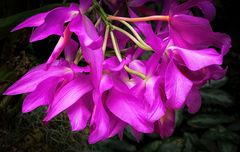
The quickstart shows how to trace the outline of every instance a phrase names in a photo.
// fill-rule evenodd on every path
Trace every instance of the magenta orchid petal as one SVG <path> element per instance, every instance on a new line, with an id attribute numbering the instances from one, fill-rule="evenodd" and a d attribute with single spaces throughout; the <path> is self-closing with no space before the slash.
<path id="1" fill-rule="evenodd" d="M 44 119 L 44 121 L 48 121 L 50 120 L 61 112 L 65 110 L 75 103 L 84 95 L 88 92 L 92 90 L 92 85 L 91 85 L 88 77 L 84 75 L 82 75 L 74 79 L 61 88 L 55 96 L 54 100 L 51 104 L 48 111 L 47 115 Z"/>
<path id="2" fill-rule="evenodd" d="M 213 1 L 211 0 L 188 0 L 187 2 L 183 3 L 180 5 L 172 7 L 172 13 L 176 14 L 183 13 L 187 13 L 190 8 L 194 7 L 198 7 L 203 13 L 205 17 L 206 18 L 211 21 L 213 20 L 216 14 L 216 10 L 213 4 Z"/>
<path id="3" fill-rule="evenodd" d="M 74 15 L 78 13 L 78 11 L 73 9 L 71 9 L 75 7 L 71 6 L 68 8 L 64 7 L 60 7 L 55 9 L 48 13 L 46 17 L 45 18 L 45 22 L 36 28 L 32 34 L 30 40 L 30 42 L 41 40 L 49 36 L 50 35 L 56 35 L 63 36 L 64 28 L 64 23 L 69 21 Z M 73 3 L 72 5 L 74 5 Z"/>
<path id="4" fill-rule="evenodd" d="M 201 106 L 201 98 L 200 93 L 197 89 L 193 87 L 188 96 L 186 100 L 186 104 L 188 108 L 189 113 L 195 114 L 194 113 L 198 112 Z"/>
<path id="5" fill-rule="evenodd" d="M 231 46 L 231 39 L 225 34 L 214 32 L 213 32 L 208 20 L 204 19 L 205 18 L 196 17 L 188 15 L 174 15 L 170 20 L 170 35 L 173 40 L 174 45 L 178 46 L 179 47 L 196 50 L 197 49 L 203 49 L 214 46 L 221 49 L 221 54 L 224 55 L 226 54 Z"/>
<path id="6" fill-rule="evenodd" d="M 106 104 L 109 110 L 119 118 L 124 121 L 131 125 L 132 127 L 141 132 L 143 132 L 148 133 L 153 131 L 153 124 L 147 121 L 144 117 L 144 106 L 140 104 L 138 104 L 138 99 L 133 96 L 132 95 L 120 92 L 115 89 L 112 89 L 109 94 L 109 96 L 106 102 Z"/>
<path id="7" fill-rule="evenodd" d="M 81 98 L 75 103 L 67 109 L 68 116 L 70 121 L 71 125 L 73 131 L 78 131 L 84 129 L 86 127 L 87 123 L 90 118 L 91 114 L 90 109 L 91 111 L 91 98 L 90 98 L 86 95 L 85 95 Z"/>
<path id="8" fill-rule="evenodd" d="M 182 108 L 187 97 L 192 87 L 193 83 L 186 77 L 181 73 L 172 60 L 171 60 L 167 68 L 165 78 L 165 89 L 167 100 L 168 98 L 167 105 L 170 107 L 176 109 Z"/>
<path id="9" fill-rule="evenodd" d="M 103 64 L 104 67 L 102 68 L 107 69 L 111 71 L 119 71 L 123 69 L 126 64 L 130 63 L 131 59 L 130 61 L 130 56 L 128 56 L 122 60 L 120 64 L 117 58 L 118 57 L 112 57 L 107 59 L 103 62 L 104 66 Z"/>
<path id="10" fill-rule="evenodd" d="M 183 60 L 185 64 L 190 70 L 195 71 L 196 71 L 202 68 L 212 65 L 221 65 L 222 63 L 222 57 L 221 55 L 217 53 L 217 51 L 211 48 L 200 50 L 193 50 L 185 49 L 178 47 L 173 46 L 168 48 L 172 50 L 175 52 L 180 55 L 182 60 Z"/>
<path id="11" fill-rule="evenodd" d="M 117 117 L 108 110 L 107 111 L 109 118 L 110 122 L 111 122 L 109 127 L 110 129 L 109 128 L 109 133 L 108 138 L 112 137 L 116 135 L 120 132 L 122 132 L 127 125 L 128 124 Z"/>
<path id="12" fill-rule="evenodd" d="M 89 8 L 92 4 L 92 0 L 79 0 L 79 2 L 81 13 L 85 13 Z"/>
<path id="13" fill-rule="evenodd" d="M 133 61 L 129 63 L 129 67 L 134 70 L 138 71 L 145 74 L 146 72 L 146 67 L 144 63 L 140 60 L 133 60 Z"/>
<path id="14" fill-rule="evenodd" d="M 173 110 L 168 109 L 166 112 L 166 114 L 157 122 L 158 130 L 157 130 L 160 134 L 161 138 L 166 138 L 172 135 L 174 130 L 175 124 L 175 111 Z"/>
<path id="15" fill-rule="evenodd" d="M 152 76 L 146 82 L 146 90 L 144 94 L 145 98 L 148 102 L 149 106 L 148 117 L 149 120 L 153 122 L 154 121 L 159 120 L 165 113 L 165 108 L 158 91 L 159 89 L 159 83 L 160 77 Z"/>
<path id="16" fill-rule="evenodd" d="M 45 18 L 48 14 L 50 12 L 43 12 L 45 13 L 41 13 L 33 16 L 27 19 L 18 25 L 13 29 L 10 31 L 13 32 L 20 29 L 27 27 L 35 27 L 39 26 L 44 23 L 45 19 Z"/>
<path id="17" fill-rule="evenodd" d="M 63 50 L 69 42 L 70 40 L 70 38 L 72 34 L 69 29 L 69 27 L 65 27 L 67 28 L 65 29 L 63 37 L 60 38 L 52 53 L 47 61 L 47 67 L 49 67 L 49 65 L 55 61 L 60 55 Z"/>
<path id="18" fill-rule="evenodd" d="M 65 58 L 67 61 L 71 63 L 75 61 L 74 60 L 76 56 L 78 49 L 78 43 L 72 39 L 69 39 L 69 40 L 66 45 L 64 51 Z"/>
<path id="19" fill-rule="evenodd" d="M 99 87 L 100 94 L 102 94 L 106 91 L 112 88 L 113 87 L 113 83 L 112 79 L 109 75 L 105 74 L 103 74 L 101 80 Z"/>
<path id="20" fill-rule="evenodd" d="M 106 139 L 109 135 L 110 130 L 109 129 L 110 123 L 110 119 L 107 113 L 104 108 L 99 92 L 94 91 L 93 93 L 93 97 L 95 104 L 94 108 L 93 109 L 92 116 L 90 124 L 91 128 L 89 138 L 88 137 L 88 142 L 91 144 L 93 144 L 101 140 L 102 140 Z"/>
<path id="21" fill-rule="evenodd" d="M 154 0 L 128 0 L 128 6 L 133 7 L 138 7 L 143 5 L 148 2 L 152 1 L 156 1 Z"/>
<path id="22" fill-rule="evenodd" d="M 26 97 L 24 100 L 22 108 L 22 112 L 25 113 L 29 112 L 40 106 L 44 106 L 47 105 L 53 100 L 54 96 L 58 83 L 59 83 L 64 79 L 62 79 L 59 77 L 51 77 L 47 79 L 42 81 L 36 88 L 33 92 L 26 96 Z"/>
<path id="23" fill-rule="evenodd" d="M 90 19 L 87 16 L 79 14 L 74 18 L 73 19 L 70 24 L 70 31 L 76 33 L 79 38 L 80 43 L 85 45 L 86 46 L 91 46 L 92 43 L 97 41 L 99 38 L 97 31 L 94 25 Z M 94 47 L 96 48 L 92 48 L 90 49 L 95 49 L 101 46 L 101 44 L 96 45 L 95 43 Z"/>
<path id="24" fill-rule="evenodd" d="M 28 93 L 34 91 L 38 85 L 40 83 L 44 80 L 51 77 L 56 76 L 62 76 L 68 79 L 70 79 L 73 77 L 73 73 L 71 69 L 68 67 L 60 65 L 53 65 L 48 68 L 48 70 L 46 70 L 46 64 L 42 64 L 34 68 L 24 75 L 21 79 L 16 82 L 10 87 L 7 90 L 4 94 L 7 95 L 13 95 L 17 94 Z"/>

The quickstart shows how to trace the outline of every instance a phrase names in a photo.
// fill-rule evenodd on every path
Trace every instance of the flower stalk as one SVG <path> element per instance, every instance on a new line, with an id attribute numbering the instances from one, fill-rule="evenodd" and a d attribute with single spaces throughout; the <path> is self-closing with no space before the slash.
<path id="1" fill-rule="evenodd" d="M 110 32 L 111 38 L 113 45 L 115 53 L 117 57 L 120 62 L 122 61 L 122 59 L 118 44 L 115 37 L 113 32 L 111 30 Z M 129 67 L 125 65 L 124 68 L 128 73 L 138 76 L 144 80 L 147 78 L 146 75 L 145 75 L 142 73 L 129 68 Z"/>
<path id="2" fill-rule="evenodd" d="M 119 20 L 131 22 L 138 22 L 153 21 L 167 21 L 165 22 L 169 21 L 169 16 L 159 15 L 150 16 L 144 17 L 138 17 L 134 18 L 122 17 L 109 15 L 107 18 L 109 20 Z"/>

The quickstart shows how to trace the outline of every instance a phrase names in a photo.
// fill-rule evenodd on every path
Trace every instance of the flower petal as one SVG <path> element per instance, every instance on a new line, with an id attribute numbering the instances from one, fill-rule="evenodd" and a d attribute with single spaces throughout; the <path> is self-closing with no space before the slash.
<path id="1" fill-rule="evenodd" d="M 172 108 L 174 109 L 178 109 L 183 107 L 185 101 L 187 96 L 188 96 L 190 90 L 191 90 L 193 83 L 181 73 L 174 63 L 173 60 L 171 60 L 167 68 L 165 78 L 165 90 L 167 99 L 167 105 Z"/>
<path id="2" fill-rule="evenodd" d="M 44 23 L 45 19 L 45 18 L 48 14 L 50 12 L 43 12 L 45 13 L 41 13 L 33 16 L 27 19 L 18 25 L 13 29 L 10 31 L 13 32 L 20 29 L 27 27 L 34 27 L 39 26 Z"/>
<path id="3" fill-rule="evenodd" d="M 92 4 L 92 0 L 79 0 L 79 5 L 81 12 L 81 13 L 85 13 L 89 8 Z"/>
<path id="4" fill-rule="evenodd" d="M 166 138 L 172 135 L 174 130 L 175 124 L 175 111 L 173 110 L 168 109 L 166 112 L 166 113 L 157 123 L 157 130 L 158 128 L 157 132 L 159 132 L 161 137 L 162 138 Z"/>
<path id="5" fill-rule="evenodd" d="M 152 132 L 153 130 L 153 124 L 147 121 L 144 116 L 146 114 L 144 110 L 144 105 L 139 104 L 139 103 L 138 99 L 133 96 L 129 94 L 120 92 L 113 88 L 110 92 L 109 95 L 108 100 L 107 98 L 106 104 L 109 110 L 115 115 L 122 120 L 126 122 L 130 125 L 135 129 L 141 132 L 148 133 Z"/>
<path id="6" fill-rule="evenodd" d="M 76 56 L 78 49 L 78 43 L 72 39 L 69 39 L 69 40 L 65 47 L 64 51 L 65 59 L 71 63 L 73 62 Z"/>
<path id="7" fill-rule="evenodd" d="M 46 64 L 42 64 L 32 69 L 27 73 L 19 80 L 9 87 L 6 92 L 3 93 L 6 95 L 13 95 L 17 94 L 28 93 L 34 91 L 38 85 L 40 83 L 44 80 L 51 77 L 57 76 L 61 76 L 65 78 L 70 79 L 73 77 L 73 73 L 71 69 L 68 67 L 56 64 L 51 66 L 50 66 L 48 70 L 46 70 Z"/>
<path id="8" fill-rule="evenodd" d="M 231 46 L 231 40 L 229 36 L 225 34 L 221 33 L 213 32 L 210 24 L 209 21 L 203 18 L 191 16 L 189 15 L 174 15 L 170 20 L 170 36 L 173 40 L 174 45 L 178 46 L 182 48 L 198 50 L 203 49 L 210 47 L 216 47 L 221 49 L 221 55 L 225 55 L 228 51 Z"/>
<path id="9" fill-rule="evenodd" d="M 24 100 L 22 108 L 22 112 L 25 113 L 29 112 L 40 106 L 48 105 L 52 100 L 53 100 L 54 96 L 58 83 L 63 80 L 61 77 L 51 77 L 41 82 L 33 92 L 26 96 L 26 97 Z"/>
<path id="10" fill-rule="evenodd" d="M 44 119 L 44 121 L 48 121 L 50 120 L 57 115 L 68 108 L 75 103 L 84 95 L 88 92 L 92 90 L 92 86 L 88 76 L 82 75 L 80 75 L 80 76 L 74 79 L 61 88 L 55 96 L 54 100 L 51 104 L 48 111 L 47 115 Z"/>
<path id="11" fill-rule="evenodd" d="M 60 38 L 52 53 L 47 61 L 47 67 L 49 67 L 51 63 L 53 63 L 60 55 L 63 50 L 66 46 L 69 41 L 72 34 L 70 31 L 68 26 L 67 26 L 64 32 L 64 33 L 63 37 Z"/>
<path id="12" fill-rule="evenodd" d="M 183 3 L 180 5 L 172 7 L 172 13 L 177 14 L 183 13 L 187 13 L 189 9 L 190 10 L 193 7 L 197 7 L 201 10 L 205 17 L 206 18 L 210 21 L 212 21 L 214 18 L 216 14 L 216 10 L 213 4 L 213 1 L 211 0 L 188 0 L 187 2 Z"/>
<path id="13" fill-rule="evenodd" d="M 63 36 L 64 28 L 64 23 L 69 21 L 73 16 L 75 14 L 79 12 L 73 8 L 75 7 L 71 6 L 75 4 L 72 4 L 69 8 L 64 7 L 60 7 L 53 10 L 48 13 L 45 19 L 45 22 L 36 28 L 36 29 L 32 34 L 30 40 L 30 42 L 41 40 L 49 36 L 50 35 L 56 35 Z"/>
<path id="14" fill-rule="evenodd" d="M 199 92 L 196 88 L 193 87 L 188 96 L 186 100 L 186 104 L 188 108 L 189 113 L 195 114 L 193 113 L 195 113 L 200 109 L 201 105 L 201 96 Z"/>
<path id="15" fill-rule="evenodd" d="M 178 47 L 172 46 L 174 47 L 169 47 L 169 49 L 176 51 L 177 54 L 179 54 L 188 68 L 193 71 L 196 71 L 202 68 L 212 65 L 221 65 L 222 63 L 222 56 L 215 51 L 214 49 L 210 48 L 205 49 L 201 50 L 193 50 L 185 49 Z"/>
<path id="16" fill-rule="evenodd" d="M 85 128 L 89 119 L 91 115 L 91 111 L 90 113 L 91 107 L 91 98 L 89 96 L 85 95 L 81 98 L 75 103 L 67 109 L 68 116 L 70 120 L 71 126 L 73 131 L 77 131 L 81 130 Z"/>
<path id="17" fill-rule="evenodd" d="M 100 93 L 96 91 L 93 91 L 93 97 L 95 104 L 93 111 L 91 120 L 90 124 L 91 128 L 90 134 L 88 140 L 89 143 L 92 144 L 105 139 L 109 136 L 109 132 L 110 120 L 108 115 L 104 108 L 101 97 Z"/>

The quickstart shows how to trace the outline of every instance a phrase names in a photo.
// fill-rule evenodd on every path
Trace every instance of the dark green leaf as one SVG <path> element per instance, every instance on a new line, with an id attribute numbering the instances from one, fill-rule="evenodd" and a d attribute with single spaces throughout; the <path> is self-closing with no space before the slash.
<path id="1" fill-rule="evenodd" d="M 220 152 L 237 152 L 237 145 L 235 144 L 230 143 L 232 142 L 224 142 L 220 141 L 219 140 L 218 145 Z"/>
<path id="2" fill-rule="evenodd" d="M 209 81 L 211 82 L 206 84 L 202 87 L 205 88 L 219 88 L 226 84 L 228 80 L 228 79 L 229 78 L 225 77 L 220 80 L 215 80 Z"/>
<path id="3" fill-rule="evenodd" d="M 158 152 L 181 152 L 184 144 L 184 140 L 181 138 L 175 138 L 170 139 L 166 141 L 162 144 L 161 143 L 159 150 L 158 148 Z"/>
<path id="4" fill-rule="evenodd" d="M 209 105 L 208 104 L 220 105 L 226 107 L 227 107 L 233 104 L 233 102 L 232 98 L 229 94 L 224 91 L 216 89 L 205 89 L 201 91 L 201 93 L 203 100 L 203 104 Z"/>
<path id="5" fill-rule="evenodd" d="M 139 152 L 153 152 L 157 151 L 160 147 L 162 143 L 162 141 L 156 140 L 158 141 L 154 141 L 142 148 Z"/>
<path id="6" fill-rule="evenodd" d="M 229 141 L 233 143 L 238 144 L 239 142 L 239 135 L 238 135 L 235 133 L 228 130 L 223 127 L 220 126 L 216 128 L 213 128 L 204 133 L 202 137 L 204 139 L 212 140 L 221 141 Z"/>
<path id="7" fill-rule="evenodd" d="M 193 127 L 200 128 L 207 128 L 221 124 L 226 123 L 232 122 L 233 120 L 234 119 L 230 117 L 225 115 L 213 115 L 202 114 L 195 116 L 189 120 L 188 120 L 187 124 Z"/>

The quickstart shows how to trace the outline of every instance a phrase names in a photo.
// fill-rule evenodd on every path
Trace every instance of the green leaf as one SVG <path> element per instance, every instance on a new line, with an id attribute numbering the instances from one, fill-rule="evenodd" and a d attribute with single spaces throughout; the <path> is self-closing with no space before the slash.
<path id="1" fill-rule="evenodd" d="M 215 141 L 227 141 L 232 143 L 237 144 L 239 143 L 240 139 L 239 135 L 233 132 L 232 132 L 221 126 L 220 126 L 216 128 L 212 128 L 208 130 L 208 131 L 203 134 L 202 138 L 205 140 L 205 139 Z"/>
<path id="2" fill-rule="evenodd" d="M 198 115 L 194 117 L 187 121 L 187 124 L 193 127 L 198 128 L 207 128 L 215 126 L 221 124 L 225 123 L 229 123 L 233 121 L 233 118 L 230 117 L 225 115 L 213 115 L 201 114 L 199 115 Z"/>
<path id="3" fill-rule="evenodd" d="M 159 152 L 181 152 L 184 144 L 184 140 L 181 138 L 172 138 L 166 141 L 162 144 L 161 145 L 158 151 Z"/>
<path id="4" fill-rule="evenodd" d="M 0 19 L 0 34 L 1 32 L 0 40 L 9 34 L 9 33 L 11 29 L 22 21 L 31 16 L 39 13 L 47 11 L 51 9 L 62 5 L 63 4 L 49 4 L 51 5 L 47 5 L 43 7 L 37 9 L 24 12 L 8 17 Z"/>
<path id="5" fill-rule="evenodd" d="M 225 77 L 220 80 L 212 80 L 208 83 L 203 86 L 203 88 L 216 88 L 216 89 L 221 87 L 227 83 L 228 79 L 229 78 Z"/>
<path id="6" fill-rule="evenodd" d="M 184 143 L 184 148 L 183 152 L 195 152 L 196 150 L 193 144 L 193 138 L 194 138 L 191 134 L 187 133 L 184 134 L 185 145 Z"/>
<path id="7" fill-rule="evenodd" d="M 160 147 L 162 143 L 162 141 L 156 140 L 157 141 L 153 141 L 141 149 L 139 152 L 156 152 Z"/>
<path id="8" fill-rule="evenodd" d="M 237 152 L 238 147 L 237 146 L 236 144 L 233 144 L 229 142 L 224 142 L 220 141 L 219 143 L 218 141 L 218 145 L 220 152 Z"/>
<path id="9" fill-rule="evenodd" d="M 234 102 L 232 98 L 229 94 L 224 91 L 216 89 L 203 89 L 202 91 L 201 89 L 201 93 L 203 100 L 203 104 L 210 105 L 208 104 L 220 105 L 226 107 L 233 105 Z"/>
<path id="10" fill-rule="evenodd" d="M 232 131 L 240 131 L 240 120 L 239 120 L 235 122 L 234 122 L 228 126 L 228 129 Z"/>
<path id="11" fill-rule="evenodd" d="M 175 125 L 176 129 L 178 126 L 179 128 L 182 123 L 184 118 L 183 115 L 183 110 L 177 110 L 175 115 L 176 119 L 176 123 Z"/>

